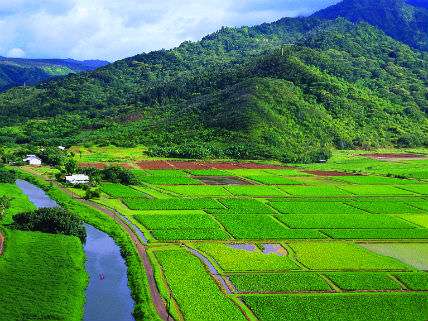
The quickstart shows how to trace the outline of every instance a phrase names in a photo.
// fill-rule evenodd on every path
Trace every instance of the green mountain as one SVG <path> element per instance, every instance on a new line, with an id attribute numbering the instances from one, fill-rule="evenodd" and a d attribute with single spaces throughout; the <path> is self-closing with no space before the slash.
<path id="1" fill-rule="evenodd" d="M 28 85 L 34 85 L 43 81 L 54 77 L 67 75 L 71 73 L 94 70 L 108 64 L 108 62 L 104 61 L 95 60 L 79 61 L 71 59 L 33 59 L 11 58 L 0 57 L 0 92 L 4 91 L 17 86 Z"/>
<path id="2" fill-rule="evenodd" d="M 314 17 L 325 19 L 334 19 L 339 17 L 343 17 L 353 22 L 360 22 L 364 21 L 382 30 L 387 34 L 395 39 L 407 44 L 412 47 L 421 50 L 428 51 L 428 1 L 424 0 L 344 0 L 336 5 L 329 7 L 314 14 Z"/>
<path id="3" fill-rule="evenodd" d="M 342 18 L 328 21 L 312 17 L 308 18 L 283 19 L 274 23 L 248 28 L 225 28 L 194 43 L 187 42 L 175 49 L 152 52 L 125 59 L 91 72 L 58 78 L 34 87 L 16 88 L 0 95 L 0 144 L 7 144 L 114 144 L 122 146 L 144 144 L 152 155 L 195 158 L 210 157 L 271 158 L 292 161 L 312 161 L 327 157 L 330 148 L 367 148 L 381 146 L 419 146 L 428 144 L 428 124 L 426 115 L 428 103 L 428 54 L 413 49 L 391 38 L 367 23 L 354 24 Z"/>

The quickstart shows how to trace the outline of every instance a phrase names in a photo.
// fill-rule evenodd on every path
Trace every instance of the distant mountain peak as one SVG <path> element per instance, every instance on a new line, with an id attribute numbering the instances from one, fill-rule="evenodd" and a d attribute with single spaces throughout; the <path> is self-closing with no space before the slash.
<path id="1" fill-rule="evenodd" d="M 313 17 L 324 19 L 334 19 L 339 17 L 343 17 L 353 22 L 360 22 L 364 21 L 380 29 L 390 36 L 417 49 L 428 51 L 428 0 L 344 0 L 344 1 L 315 13 Z"/>

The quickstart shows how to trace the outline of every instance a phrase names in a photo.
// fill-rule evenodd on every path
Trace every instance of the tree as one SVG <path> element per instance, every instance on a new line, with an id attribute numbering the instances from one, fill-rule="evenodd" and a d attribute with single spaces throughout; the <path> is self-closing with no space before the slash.
<path id="1" fill-rule="evenodd" d="M 84 243 L 86 239 L 86 231 L 82 220 L 74 214 L 60 207 L 58 208 L 42 208 L 32 212 L 21 213 L 14 216 L 12 227 L 19 230 L 38 231 L 46 233 L 70 235 L 78 237 Z"/>
<path id="2" fill-rule="evenodd" d="M 0 199 L 0 220 L 3 218 L 5 213 L 7 209 L 9 209 L 11 204 L 12 198 L 8 196 L 1 196 Z"/>

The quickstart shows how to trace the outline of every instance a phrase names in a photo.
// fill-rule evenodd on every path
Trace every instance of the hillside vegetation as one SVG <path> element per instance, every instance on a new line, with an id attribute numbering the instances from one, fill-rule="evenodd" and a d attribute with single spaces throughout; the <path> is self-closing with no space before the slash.
<path id="1" fill-rule="evenodd" d="M 428 54 L 411 48 L 366 23 L 354 24 L 342 18 L 326 21 L 315 17 L 278 20 L 280 21 L 249 28 L 225 28 L 195 43 L 187 42 L 175 49 L 152 52 L 122 60 L 92 72 L 59 78 L 34 87 L 12 89 L 0 96 L 0 143 L 5 144 L 88 144 L 130 146 L 141 144 L 147 147 L 150 155 L 194 158 L 217 157 L 279 159 L 289 161 L 313 161 L 328 157 L 330 148 L 366 148 L 384 146 L 419 146 L 427 144 L 428 68 Z"/>

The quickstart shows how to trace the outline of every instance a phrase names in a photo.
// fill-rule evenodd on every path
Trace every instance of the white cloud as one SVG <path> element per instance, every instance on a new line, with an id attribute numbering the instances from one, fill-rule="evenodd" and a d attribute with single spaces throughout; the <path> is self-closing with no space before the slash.
<path id="1" fill-rule="evenodd" d="M 29 57 L 70 57 L 78 59 L 89 59 L 96 58 L 113 60 L 157 49 L 173 47 L 186 40 L 196 40 L 207 34 L 215 31 L 224 25 L 236 26 L 257 24 L 262 22 L 273 21 L 285 16 L 294 16 L 309 13 L 339 0 L 213 0 L 209 1 L 193 0 L 43 0 L 14 0 L 0 3 L 0 29 L 9 31 L 0 35 L 0 48 L 22 48 Z M 0 51 L 0 55 L 6 53 Z"/>
<path id="2" fill-rule="evenodd" d="M 12 48 L 7 52 L 6 56 L 12 58 L 24 58 L 26 56 L 25 51 L 20 48 Z"/>

